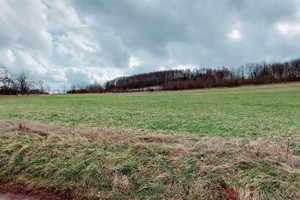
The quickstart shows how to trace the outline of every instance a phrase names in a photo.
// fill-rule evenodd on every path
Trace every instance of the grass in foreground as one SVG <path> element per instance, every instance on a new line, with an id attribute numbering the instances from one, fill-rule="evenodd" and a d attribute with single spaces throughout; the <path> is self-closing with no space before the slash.
<path id="1" fill-rule="evenodd" d="M 188 137 L 159 135 L 136 133 L 132 135 L 124 134 L 123 130 L 92 129 L 78 130 L 74 133 L 64 130 L 59 131 L 35 123 L 23 122 L 19 125 L 6 121 L 1 121 L 0 150 L 0 180 L 12 184 L 21 184 L 30 191 L 41 189 L 58 194 L 65 198 L 82 199 L 232 199 L 300 199 L 300 156 L 292 151 L 286 157 L 286 143 L 278 144 L 264 139 L 254 140 L 249 140 L 235 138 L 228 141 L 219 137 L 206 137 L 195 142 Z M 292 141 L 292 145 L 300 145 Z"/>
<path id="2" fill-rule="evenodd" d="M 177 92 L 89 95 L 72 95 L 4 98 L 0 98 L 0 182 L 21 186 L 30 191 L 40 189 L 58 194 L 65 198 L 82 199 L 228 199 L 300 199 L 300 83 L 224 89 L 200 90 Z"/>

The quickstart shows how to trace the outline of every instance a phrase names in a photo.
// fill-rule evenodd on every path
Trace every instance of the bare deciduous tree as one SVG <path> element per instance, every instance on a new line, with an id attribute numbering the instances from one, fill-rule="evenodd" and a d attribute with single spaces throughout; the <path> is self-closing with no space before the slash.
<path id="1" fill-rule="evenodd" d="M 3 66 L 0 66 L 0 88 L 1 92 L 3 95 L 6 94 L 12 95 L 13 93 L 14 85 L 14 81 L 10 74 L 7 71 Z"/>
<path id="2" fill-rule="evenodd" d="M 15 80 L 17 81 L 15 83 L 18 89 L 22 95 L 27 94 L 29 94 L 31 87 L 33 87 L 33 81 L 30 75 L 30 74 L 23 72 L 18 75 L 17 75 Z"/>

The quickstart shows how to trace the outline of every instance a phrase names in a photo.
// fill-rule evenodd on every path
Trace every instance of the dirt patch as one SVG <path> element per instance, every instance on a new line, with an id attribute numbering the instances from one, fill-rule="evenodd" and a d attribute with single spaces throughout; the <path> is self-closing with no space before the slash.
<path id="1" fill-rule="evenodd" d="M 62 198 L 57 195 L 47 192 L 40 190 L 29 191 L 22 187 L 17 185 L 13 185 L 9 183 L 4 183 L 0 182 L 0 200 L 63 200 L 63 198 Z"/>

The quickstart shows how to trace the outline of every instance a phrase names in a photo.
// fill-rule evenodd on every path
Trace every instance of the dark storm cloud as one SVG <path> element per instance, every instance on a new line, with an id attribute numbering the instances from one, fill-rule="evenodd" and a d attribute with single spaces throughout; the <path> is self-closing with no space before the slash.
<path id="1" fill-rule="evenodd" d="M 252 0 L 242 1 L 238 0 L 232 1 L 186 1 L 109 1 L 90 1 L 75 1 L 74 5 L 77 11 L 82 15 L 92 17 L 97 23 L 94 30 L 99 34 L 98 43 L 102 43 L 108 54 L 114 54 L 113 60 L 115 60 L 119 67 L 126 67 L 129 54 L 139 54 L 139 50 L 143 50 L 154 57 L 162 59 L 155 65 L 182 64 L 207 65 L 236 65 L 252 61 L 260 61 L 271 57 L 276 60 L 280 60 L 289 57 L 297 56 L 295 49 L 286 44 L 286 40 L 280 35 L 276 29 L 276 23 L 296 20 L 300 17 L 296 15 L 299 10 L 299 4 L 295 1 L 290 0 L 286 1 L 260 1 Z M 241 38 L 236 40 L 228 38 L 228 34 L 234 30 L 239 31 Z M 101 36 L 108 29 L 112 34 L 105 37 Z M 111 40 L 112 44 L 110 42 L 109 37 L 118 38 L 118 41 Z M 124 51 L 119 50 L 120 45 Z M 103 38 L 109 43 L 103 42 Z M 290 52 L 289 56 L 284 52 Z M 278 40 L 280 46 L 276 44 Z"/>
<path id="2" fill-rule="evenodd" d="M 300 2 L 296 0 L 202 0 L 91 0 L 27 0 L 22 2 L 16 1 L 0 1 L 0 64 L 6 65 L 13 71 L 21 71 L 27 69 L 37 76 L 47 80 L 55 85 L 72 84 L 78 82 L 104 81 L 119 76 L 172 68 L 219 67 L 223 66 L 234 67 L 248 62 L 273 61 L 282 61 L 299 57 L 300 47 Z"/>

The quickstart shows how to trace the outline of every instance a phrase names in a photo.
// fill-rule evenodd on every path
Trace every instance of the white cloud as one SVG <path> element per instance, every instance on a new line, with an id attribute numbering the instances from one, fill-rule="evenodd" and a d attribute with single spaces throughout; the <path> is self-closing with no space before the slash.
<path id="1" fill-rule="evenodd" d="M 72 33 L 67 33 L 67 35 L 58 36 L 57 38 L 57 42 L 55 42 L 56 46 L 56 51 L 67 58 L 77 62 L 80 65 L 87 65 L 85 64 L 91 65 L 99 63 L 99 61 L 102 59 L 98 56 L 100 52 L 101 54 L 101 49 L 98 45 L 97 43 L 94 43 L 88 39 L 87 40 L 87 36 L 78 34 L 76 35 Z"/>
<path id="2" fill-rule="evenodd" d="M 190 69 L 192 70 L 198 68 L 198 66 L 194 65 L 179 65 L 174 68 L 173 69 L 183 70 Z"/>
<path id="3" fill-rule="evenodd" d="M 92 67 L 80 68 L 74 67 L 70 67 L 72 68 L 65 68 L 64 70 L 66 75 L 68 79 L 69 84 L 73 84 L 92 83 L 96 82 L 99 83 L 103 83 L 108 79 L 107 74 L 105 70 L 101 68 Z"/>
<path id="4" fill-rule="evenodd" d="M 55 81 L 60 82 L 64 82 L 64 83 L 68 81 L 68 78 L 67 80 L 66 75 L 64 71 L 62 70 L 64 69 L 58 68 L 54 69 L 52 69 L 50 74 L 50 78 L 54 80 Z"/>
<path id="5" fill-rule="evenodd" d="M 136 57 L 135 56 L 131 56 L 129 60 L 129 63 L 128 64 L 130 69 L 134 69 L 133 68 L 140 65 L 141 63 L 141 61 Z"/>
<path id="6" fill-rule="evenodd" d="M 232 39 L 240 39 L 242 37 L 239 31 L 240 30 L 232 30 L 228 35 L 229 38 Z"/>
<path id="7" fill-rule="evenodd" d="M 283 35 L 286 36 L 290 36 L 299 35 L 300 33 L 300 23 L 298 22 L 291 23 L 289 22 L 287 23 L 280 23 L 276 25 L 277 30 Z"/>
<path id="8" fill-rule="evenodd" d="M 48 28 L 53 31 L 57 31 L 68 30 L 74 28 L 83 28 L 87 26 L 79 19 L 79 18 L 74 8 L 70 5 L 70 1 L 68 0 L 63 1 L 59 0 L 43 0 L 43 1 L 48 7 L 48 13 L 49 18 L 48 23 Z"/>
<path id="9" fill-rule="evenodd" d="M 163 66 L 161 66 L 157 69 L 160 71 L 163 71 L 167 70 L 167 67 Z"/>
<path id="10" fill-rule="evenodd" d="M 28 52 L 35 54 L 40 54 L 49 55 L 52 50 L 52 38 L 51 34 L 47 31 L 47 8 L 41 1 L 37 0 L 30 0 L 26 1 L 0 1 L 0 43 L 1 47 L 11 48 L 16 47 L 24 48 Z"/>
<path id="11" fill-rule="evenodd" d="M 9 49 L 1 49 L 0 52 L 0 64 L 4 65 L 5 66 L 10 66 L 14 63 L 16 58 L 12 51 Z"/>
<path id="12" fill-rule="evenodd" d="M 75 35 L 71 34 L 68 39 L 74 44 L 78 47 L 85 51 L 90 52 L 92 53 L 97 52 L 96 47 L 93 47 L 90 41 L 85 38 L 84 36 L 80 35 Z"/>
<path id="13" fill-rule="evenodd" d="M 42 76 L 44 76 L 48 71 L 46 68 L 39 63 L 29 54 L 23 51 L 19 50 L 16 51 L 17 58 L 17 62 L 19 63 L 17 67 L 19 72 L 24 71 L 25 71 L 29 72 L 37 77 Z"/>
<path id="14" fill-rule="evenodd" d="M 46 67 L 47 69 L 47 73 L 41 78 L 44 78 L 46 81 L 51 82 L 59 83 L 61 84 L 67 82 L 68 80 L 66 77 L 66 75 L 63 68 L 61 66 L 55 65 L 52 61 L 47 58 L 45 58 L 41 56 L 37 58 L 37 62 L 41 63 L 39 64 Z"/>

